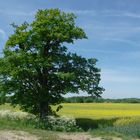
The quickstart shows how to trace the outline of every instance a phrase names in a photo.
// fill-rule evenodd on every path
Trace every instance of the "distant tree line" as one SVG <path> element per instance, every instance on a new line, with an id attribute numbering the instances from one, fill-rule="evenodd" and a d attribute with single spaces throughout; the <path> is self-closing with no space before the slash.
<path id="1" fill-rule="evenodd" d="M 65 97 L 63 101 L 65 103 L 140 103 L 140 98 L 131 98 L 117 99 L 107 99 L 94 97 L 88 96 L 76 96 L 74 97 L 66 97 L 68 98 Z"/>

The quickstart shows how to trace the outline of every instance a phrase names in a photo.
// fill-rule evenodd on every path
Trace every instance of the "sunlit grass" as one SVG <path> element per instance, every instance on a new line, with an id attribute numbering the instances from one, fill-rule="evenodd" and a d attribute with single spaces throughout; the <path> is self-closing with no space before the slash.
<path id="1" fill-rule="evenodd" d="M 16 111 L 20 111 L 20 107 L 18 105 L 15 107 L 14 107 L 8 103 L 6 103 L 1 105 L 0 106 L 0 110 L 7 110 Z"/>

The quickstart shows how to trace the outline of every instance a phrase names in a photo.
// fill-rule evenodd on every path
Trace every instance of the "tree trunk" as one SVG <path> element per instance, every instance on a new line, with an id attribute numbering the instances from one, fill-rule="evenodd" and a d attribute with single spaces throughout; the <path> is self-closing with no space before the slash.
<path id="1" fill-rule="evenodd" d="M 48 102 L 41 102 L 40 105 L 40 119 L 43 120 L 49 115 L 49 112 L 50 110 Z"/>
<path id="2" fill-rule="evenodd" d="M 42 67 L 42 71 L 40 75 L 40 83 L 42 86 L 42 92 L 43 96 L 42 96 L 43 98 L 46 92 L 48 90 L 46 89 L 48 81 L 47 77 L 48 75 L 48 71 L 46 67 Z M 49 106 L 49 102 L 45 101 L 42 101 L 40 104 L 40 119 L 43 120 L 49 115 L 50 111 L 51 111 Z M 46 56 L 48 55 L 49 47 L 47 46 L 44 47 L 43 55 Z"/>

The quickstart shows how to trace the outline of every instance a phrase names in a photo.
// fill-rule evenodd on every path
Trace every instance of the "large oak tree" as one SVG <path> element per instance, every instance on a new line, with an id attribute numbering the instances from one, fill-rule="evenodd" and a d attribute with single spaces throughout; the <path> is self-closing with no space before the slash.
<path id="1" fill-rule="evenodd" d="M 80 91 L 84 91 L 93 96 L 100 96 L 103 90 L 99 85 L 100 79 L 100 70 L 96 66 L 96 59 L 92 58 L 91 59 L 87 59 L 74 53 L 68 52 L 68 48 L 64 46 L 68 43 L 73 44 L 75 40 L 87 38 L 83 30 L 75 25 L 75 15 L 71 13 L 67 13 L 63 12 L 58 9 L 38 10 L 32 23 L 25 22 L 21 25 L 17 25 L 13 24 L 14 29 L 14 33 L 10 36 L 6 43 L 3 53 L 3 57 L 0 58 L 0 95 L 1 101 L 5 101 L 4 99 L 9 95 L 13 104 L 19 104 L 22 109 L 40 116 L 42 118 L 52 113 L 51 106 L 49 105 L 55 105 L 61 103 L 63 95 L 70 93 L 79 93 Z"/>

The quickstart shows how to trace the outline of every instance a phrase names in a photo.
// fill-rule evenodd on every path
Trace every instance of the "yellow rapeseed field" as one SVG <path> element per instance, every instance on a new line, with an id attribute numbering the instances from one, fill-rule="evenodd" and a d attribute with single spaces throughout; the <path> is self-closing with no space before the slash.
<path id="1" fill-rule="evenodd" d="M 59 112 L 58 114 L 60 115 L 73 116 L 71 117 L 82 118 L 101 118 L 124 117 L 140 117 L 140 104 L 121 103 L 65 103 L 64 102 L 63 107 Z"/>
<path id="2" fill-rule="evenodd" d="M 62 103 L 63 107 L 58 113 L 59 115 L 64 116 L 79 118 L 90 118 L 97 119 L 106 118 L 123 117 L 140 117 L 140 104 L 122 103 Z M 20 107 L 13 108 L 10 104 L 6 104 L 4 105 L 0 105 L 0 110 L 3 110 L 20 111 L 19 108 Z M 56 108 L 57 107 L 53 107 L 54 111 Z"/>

